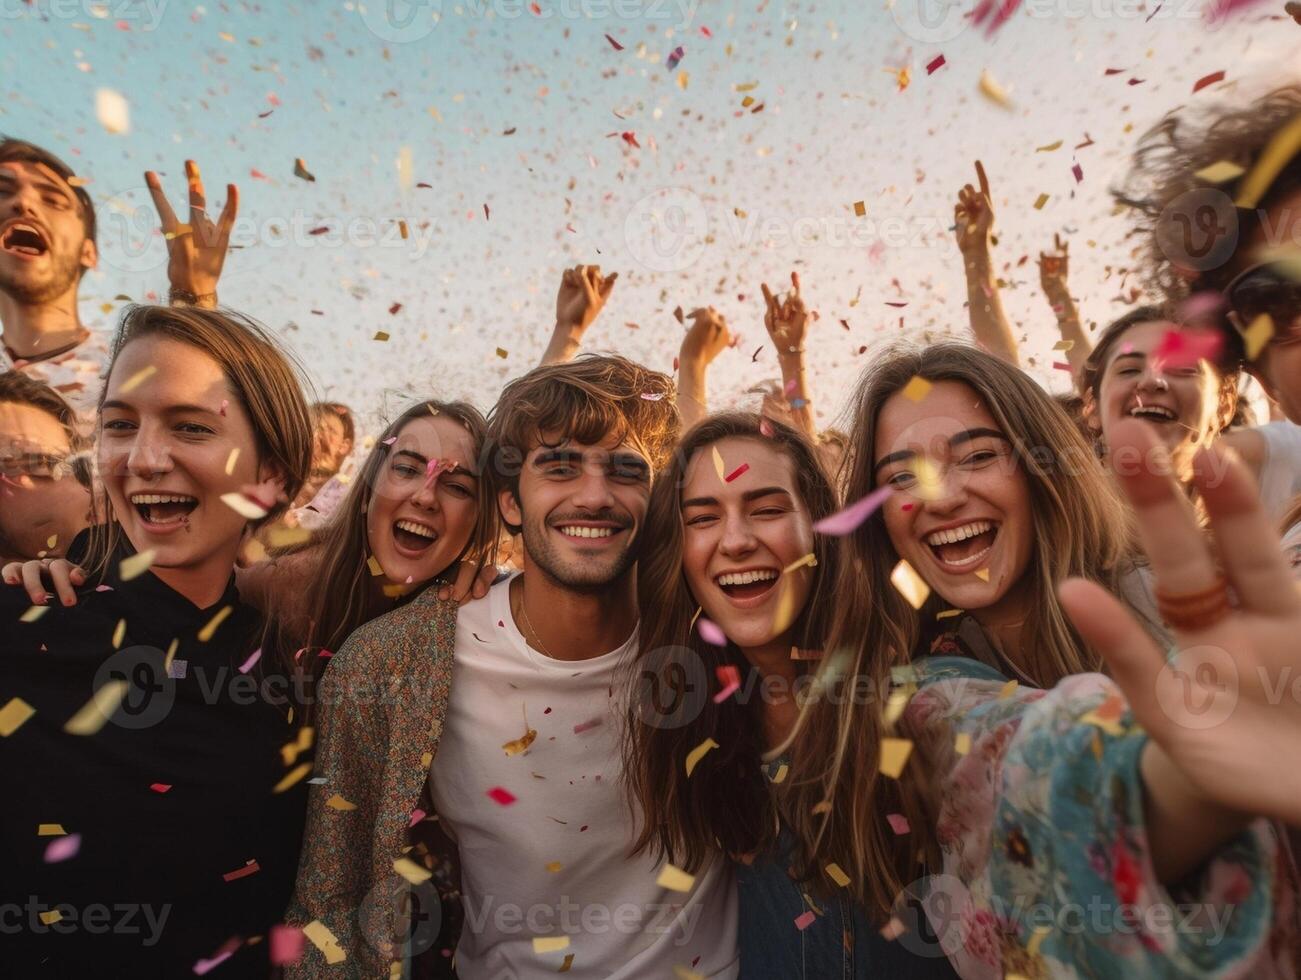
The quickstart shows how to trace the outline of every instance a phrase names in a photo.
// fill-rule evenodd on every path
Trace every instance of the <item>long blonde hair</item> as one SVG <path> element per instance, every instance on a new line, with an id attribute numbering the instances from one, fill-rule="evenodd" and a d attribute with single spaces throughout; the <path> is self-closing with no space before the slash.
<path id="1" fill-rule="evenodd" d="M 800 870 L 818 876 L 829 862 L 837 862 L 849 874 L 855 894 L 870 913 L 886 918 L 903 885 L 939 861 L 934 829 L 935 804 L 924 764 L 934 733 L 901 731 L 914 740 L 916 755 L 898 782 L 879 774 L 881 739 L 895 733 L 881 712 L 891 685 L 891 668 L 910 664 L 924 628 L 941 606 L 935 599 L 916 611 L 890 582 L 898 557 L 878 511 L 848 536 L 836 590 L 837 604 L 821 672 L 843 672 L 877 695 L 868 709 L 847 699 L 836 705 L 821 697 L 808 701 L 792 736 L 792 774 L 785 813 L 802 847 Z M 1009 441 L 1029 484 L 1033 539 L 1029 576 L 1032 609 L 1024 628 L 1034 654 L 1018 667 L 1042 686 L 1050 686 L 1070 674 L 1096 670 L 1101 662 L 1088 652 L 1062 611 L 1055 589 L 1066 576 L 1083 576 L 1115 589 L 1129 559 L 1124 512 L 1082 434 L 1061 407 L 1025 374 L 997 358 L 961 343 L 943 342 L 921 349 L 905 345 L 884 350 L 863 376 L 856 393 L 845 499 L 858 500 L 875 489 L 876 428 L 884 404 L 915 377 L 963 382 L 977 393 Z M 892 811 L 904 813 L 914 830 L 908 837 L 896 837 L 883 817 Z"/>

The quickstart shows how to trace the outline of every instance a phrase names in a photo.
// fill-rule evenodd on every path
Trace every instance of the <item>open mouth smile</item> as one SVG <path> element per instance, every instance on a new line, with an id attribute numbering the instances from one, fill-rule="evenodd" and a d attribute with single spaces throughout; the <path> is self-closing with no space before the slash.
<path id="1" fill-rule="evenodd" d="M 35 258 L 45 254 L 49 251 L 48 243 L 42 231 L 34 224 L 24 221 L 15 221 L 6 226 L 0 236 L 0 250 L 26 258 Z"/>
<path id="2" fill-rule="evenodd" d="M 421 554 L 434 544 L 439 538 L 438 533 L 430 526 L 420 522 L 408 519 L 397 520 L 393 525 L 393 538 L 400 552 L 412 556 Z"/>
<path id="3" fill-rule="evenodd" d="M 159 533 L 165 533 L 189 525 L 189 516 L 198 506 L 199 500 L 192 495 L 172 493 L 141 493 L 129 494 L 129 500 L 146 529 Z"/>
<path id="4" fill-rule="evenodd" d="M 623 533 L 626 529 L 612 524 L 591 524 L 568 523 L 553 525 L 554 529 L 565 537 L 575 541 L 588 542 L 606 542 Z"/>
<path id="5" fill-rule="evenodd" d="M 780 576 L 780 571 L 775 568 L 757 568 L 752 569 L 724 572 L 714 577 L 714 582 L 727 598 L 735 604 L 745 606 L 758 604 L 773 590 Z"/>
<path id="6" fill-rule="evenodd" d="M 999 530 L 1000 525 L 996 522 L 985 520 L 978 520 L 955 527 L 936 531 L 926 535 L 924 539 L 937 563 L 943 570 L 959 574 L 967 573 L 981 566 L 990 553 Z"/>

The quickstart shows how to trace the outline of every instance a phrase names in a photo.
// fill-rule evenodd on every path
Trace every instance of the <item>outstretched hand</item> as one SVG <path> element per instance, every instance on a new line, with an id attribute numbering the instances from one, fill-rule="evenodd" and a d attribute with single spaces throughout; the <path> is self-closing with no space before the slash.
<path id="1" fill-rule="evenodd" d="M 1301 633 L 1301 594 L 1286 565 L 1278 539 L 1260 503 L 1255 482 L 1234 451 L 1219 447 L 1200 451 L 1194 462 L 1194 479 L 1210 516 L 1216 551 L 1198 527 L 1192 507 L 1172 476 L 1154 471 L 1166 452 L 1148 426 L 1135 420 L 1118 423 L 1111 451 L 1146 461 L 1133 472 L 1118 472 L 1118 479 L 1138 518 L 1136 522 L 1160 590 L 1173 597 L 1203 592 L 1217 584 L 1217 555 L 1237 602 L 1219 620 L 1194 628 L 1178 629 L 1170 661 L 1125 606 L 1098 584 L 1077 579 L 1064 583 L 1059 590 L 1066 611 L 1084 639 L 1103 655 L 1141 725 L 1193 788 L 1214 804 L 1247 815 L 1273 817 L 1301 827 L 1301 768 L 1284 761 L 1301 752 L 1301 701 L 1289 680 L 1297 665 L 1297 638 Z"/>
<path id="2" fill-rule="evenodd" d="M 733 339 L 724 317 L 712 307 L 694 309 L 689 315 L 692 322 L 685 335 L 681 347 L 681 354 L 684 360 L 689 359 L 695 360 L 707 365 L 713 361 L 721 351 L 731 346 Z"/>
<path id="3" fill-rule="evenodd" d="M 994 216 L 989 182 L 982 163 L 976 160 L 975 167 L 978 183 L 978 190 L 968 183 L 959 192 L 954 214 L 958 246 L 964 255 L 988 249 L 993 230 Z"/>
<path id="4" fill-rule="evenodd" d="M 556 302 L 557 325 L 584 331 L 598 316 L 612 292 L 618 272 L 602 277 L 599 266 L 578 266 L 563 271 Z"/>
<path id="5" fill-rule="evenodd" d="M 1040 252 L 1038 260 L 1041 286 L 1043 290 L 1050 298 L 1059 296 L 1068 292 L 1069 245 L 1055 232 L 1054 237 L 1054 249 L 1051 253 Z"/>
<path id="6" fill-rule="evenodd" d="M 230 236 L 238 211 L 238 188 L 233 184 L 227 184 L 227 199 L 218 220 L 214 223 L 206 211 L 206 197 L 198 166 L 191 160 L 186 160 L 185 167 L 189 191 L 189 222 L 184 224 L 180 222 L 168 201 L 157 174 L 152 171 L 145 172 L 145 179 L 159 216 L 168 251 L 168 279 L 173 289 L 212 299 L 199 305 L 215 305 L 215 293 L 228 249 Z"/>
<path id="7" fill-rule="evenodd" d="M 801 293 L 801 286 L 798 273 L 792 270 L 791 276 L 792 290 L 783 297 L 774 296 L 765 282 L 760 284 L 766 307 L 764 322 L 767 330 L 777 349 L 779 355 L 802 353 L 807 330 L 808 314 Z"/>

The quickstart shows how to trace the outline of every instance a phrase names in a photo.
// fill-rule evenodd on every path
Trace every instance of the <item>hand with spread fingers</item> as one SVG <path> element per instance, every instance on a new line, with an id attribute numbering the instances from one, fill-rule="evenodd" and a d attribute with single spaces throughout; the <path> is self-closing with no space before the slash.
<path id="1" fill-rule="evenodd" d="M 803 353 L 807 329 L 808 315 L 801 293 L 801 286 L 798 273 L 791 271 L 792 290 L 783 297 L 774 296 L 765 282 L 760 285 L 766 305 L 764 320 L 765 326 L 777 349 L 779 357 Z"/>
<path id="2" fill-rule="evenodd" d="M 1069 262 L 1068 243 L 1055 233 L 1054 238 L 1054 250 L 1050 253 L 1040 252 L 1038 262 L 1039 266 L 1041 287 L 1050 300 L 1054 300 L 1063 295 L 1068 295 L 1068 266 Z"/>
<path id="3" fill-rule="evenodd" d="M 975 165 L 978 183 L 978 189 L 967 183 L 959 192 L 954 214 L 957 240 L 960 250 L 965 254 L 978 253 L 988 251 L 993 231 L 994 215 L 989 182 L 981 162 L 976 160 Z"/>
<path id="4" fill-rule="evenodd" d="M 704 365 L 710 364 L 721 352 L 732 344 L 733 339 L 724 317 L 712 307 L 694 309 L 688 316 L 692 322 L 682 342 L 680 356 L 682 360 L 693 359 Z"/>
<path id="5" fill-rule="evenodd" d="M 1277 536 L 1260 503 L 1256 484 L 1237 454 L 1221 446 L 1200 451 L 1194 465 L 1194 480 L 1209 513 L 1214 544 L 1200 531 L 1188 498 L 1171 476 L 1153 471 L 1165 452 L 1147 424 L 1126 421 L 1117 427 L 1112 449 L 1146 462 L 1117 470 L 1117 477 L 1137 516 L 1136 523 L 1156 578 L 1158 607 L 1177 637 L 1169 659 L 1121 603 L 1095 583 L 1071 579 L 1059 589 L 1063 605 L 1083 638 L 1104 656 L 1139 722 L 1151 736 L 1141 768 L 1151 799 L 1149 813 L 1168 813 L 1176 823 L 1164 846 L 1178 849 L 1217 820 L 1226 833 L 1254 816 L 1272 817 L 1301 827 L 1301 768 L 1289 762 L 1301 751 L 1301 704 L 1288 681 L 1297 668 L 1301 617 L 1301 592 L 1289 572 Z M 1193 867 L 1205 854 L 1185 855 Z M 1162 807 L 1176 797 L 1179 805 Z"/>
<path id="6" fill-rule="evenodd" d="M 185 167 L 189 191 L 189 222 L 182 224 L 178 219 L 166 197 L 157 174 L 151 170 L 145 173 L 146 182 L 160 218 L 168 249 L 168 275 L 173 301 L 209 308 L 216 307 L 216 290 L 228 249 L 230 236 L 238 211 L 238 187 L 228 183 L 225 204 L 216 222 L 212 221 L 206 208 L 206 197 L 198 166 L 191 160 L 186 160 Z"/>

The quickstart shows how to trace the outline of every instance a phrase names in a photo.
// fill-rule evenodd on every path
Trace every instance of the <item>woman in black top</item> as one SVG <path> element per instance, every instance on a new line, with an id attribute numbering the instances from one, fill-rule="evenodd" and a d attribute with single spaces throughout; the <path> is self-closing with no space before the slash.
<path id="1" fill-rule="evenodd" d="M 269 930 L 280 920 L 292 889 L 301 834 L 310 734 L 294 724 L 292 679 L 263 670 L 258 661 L 262 622 L 234 590 L 233 566 L 240 543 L 264 513 L 272 516 L 298 491 L 310 463 L 311 431 L 302 391 L 286 356 L 258 326 L 234 315 L 205 310 L 134 307 L 122 319 L 99 409 L 98 474 L 109 502 L 111 522 L 82 533 L 71 550 L 91 574 L 72 608 L 31 607 L 22 588 L 0 588 L 0 769 L 7 782 L 0 810 L 0 961 L 11 976 L 185 976 L 221 959 L 220 976 L 267 976 Z"/>

